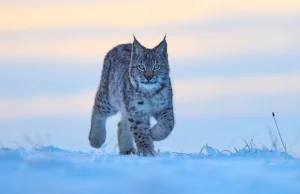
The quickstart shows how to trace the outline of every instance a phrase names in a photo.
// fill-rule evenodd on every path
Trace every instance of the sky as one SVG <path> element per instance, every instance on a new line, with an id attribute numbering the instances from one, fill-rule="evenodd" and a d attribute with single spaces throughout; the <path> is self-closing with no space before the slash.
<path id="1" fill-rule="evenodd" d="M 204 145 L 208 144 L 220 149 L 232 149 L 244 146 L 243 138 L 248 141 L 253 138 L 258 146 L 262 144 L 270 147 L 275 137 L 279 141 L 276 127 L 271 113 L 275 112 L 282 136 L 289 152 L 295 155 L 300 155 L 300 27 L 300 0 L 273 0 L 247 1 L 233 0 L 221 1 L 187 0 L 183 1 L 131 0 L 127 1 L 115 0 L 59 0 L 29 0 L 25 2 L 21 0 L 0 0 L 0 7 L 0 145 L 11 147 L 20 146 L 27 147 L 39 145 L 53 144 L 66 149 L 87 151 L 91 150 L 87 139 L 94 96 L 100 80 L 103 58 L 110 49 L 119 44 L 133 42 L 133 34 L 144 46 L 151 48 L 158 44 L 167 33 L 168 49 L 174 95 L 175 118 L 176 122 L 175 129 L 166 140 L 155 143 L 155 147 L 160 150 L 192 153 L 199 152 Z M 107 152 L 116 149 L 116 126 L 120 115 L 109 118 L 107 125 Z"/>

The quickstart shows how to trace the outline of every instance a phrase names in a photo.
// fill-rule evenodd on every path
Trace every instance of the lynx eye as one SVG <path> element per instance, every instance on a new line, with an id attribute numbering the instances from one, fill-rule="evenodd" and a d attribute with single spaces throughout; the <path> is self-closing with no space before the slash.
<path id="1" fill-rule="evenodd" d="M 138 65 L 137 68 L 141 71 L 145 71 L 145 69 L 144 65 Z"/>
<path id="2" fill-rule="evenodd" d="M 155 65 L 153 69 L 154 71 L 158 71 L 161 67 L 160 65 Z"/>

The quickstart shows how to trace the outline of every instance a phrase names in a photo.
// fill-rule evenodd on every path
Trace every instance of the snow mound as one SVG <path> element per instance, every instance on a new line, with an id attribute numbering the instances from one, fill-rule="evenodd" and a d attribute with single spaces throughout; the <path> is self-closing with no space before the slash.
<path id="1" fill-rule="evenodd" d="M 25 194 L 70 193 L 74 194 L 103 193 L 153 194 L 168 193 L 231 193 L 256 193 L 270 194 L 283 193 L 300 193 L 300 160 L 284 152 L 264 147 L 258 148 L 251 142 L 242 149 L 237 149 L 233 152 L 227 150 L 221 151 L 205 145 L 199 153 L 193 154 L 159 152 L 156 157 L 122 156 L 115 154 L 92 152 L 87 153 L 70 151 L 51 146 L 40 147 L 27 150 L 23 148 L 16 149 L 4 148 L 0 149 L 0 194 L 7 194 Z"/>

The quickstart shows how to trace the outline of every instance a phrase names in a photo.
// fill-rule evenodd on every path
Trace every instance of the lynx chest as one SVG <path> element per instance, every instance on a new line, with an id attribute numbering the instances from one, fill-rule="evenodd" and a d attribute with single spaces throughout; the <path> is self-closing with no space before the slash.
<path id="1" fill-rule="evenodd" d="M 150 98 L 144 97 L 139 97 L 138 101 L 137 99 L 137 104 L 138 110 L 139 110 L 151 116 L 153 116 L 158 113 L 165 109 L 167 105 L 167 101 L 161 93 L 158 93 Z"/>

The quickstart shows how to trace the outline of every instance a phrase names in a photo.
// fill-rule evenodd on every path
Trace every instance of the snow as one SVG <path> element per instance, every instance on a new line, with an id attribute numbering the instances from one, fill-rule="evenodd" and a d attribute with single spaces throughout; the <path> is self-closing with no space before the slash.
<path id="1" fill-rule="evenodd" d="M 220 193 L 237 194 L 278 194 L 300 194 L 300 160 L 280 151 L 264 148 L 256 148 L 251 144 L 247 144 L 245 148 L 237 150 L 233 153 L 229 151 L 221 152 L 209 146 L 204 146 L 200 153 L 192 154 L 161 152 L 155 157 L 121 156 L 116 153 L 106 153 L 100 150 L 87 153 L 64 150 L 53 146 L 48 146 L 30 149 L 18 148 L 19 149 L 0 148 L 0 194 L 65 194 L 70 193 L 74 194 L 105 193 L 121 194 L 125 193 L 132 194 L 158 194 L 162 193 L 209 194 Z"/>

